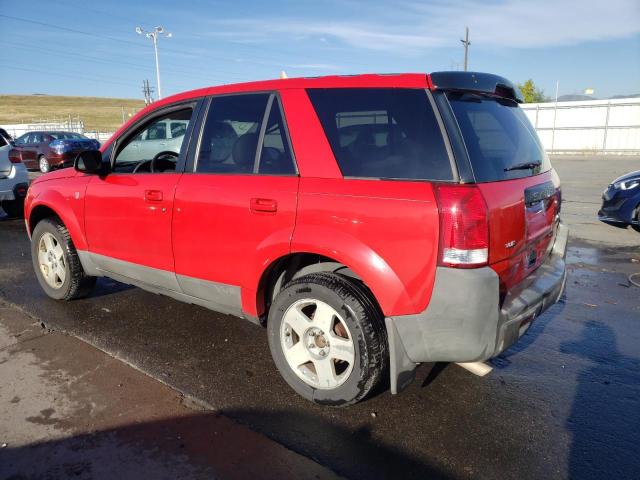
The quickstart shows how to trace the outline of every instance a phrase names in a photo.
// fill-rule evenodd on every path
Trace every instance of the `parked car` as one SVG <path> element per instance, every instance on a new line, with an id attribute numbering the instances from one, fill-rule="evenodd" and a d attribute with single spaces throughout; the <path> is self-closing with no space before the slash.
<path id="1" fill-rule="evenodd" d="M 29 183 L 28 173 L 24 165 L 18 160 L 12 157 L 10 158 L 9 153 L 12 147 L 10 138 L 5 137 L 0 131 L 0 207 L 11 217 L 21 217 L 23 214 L 23 206 Z"/>
<path id="2" fill-rule="evenodd" d="M 14 144 L 15 154 L 25 165 L 29 169 L 38 169 L 45 174 L 54 168 L 71 165 L 79 152 L 88 149 L 99 149 L 100 143 L 96 140 L 90 139 L 78 133 L 58 131 L 35 131 L 26 133 L 16 139 Z"/>
<path id="3" fill-rule="evenodd" d="M 13 139 L 11 135 L 3 128 L 0 128 L 0 136 L 2 136 L 5 140 L 10 142 L 14 140 Z"/>
<path id="4" fill-rule="evenodd" d="M 105 276 L 152 291 L 265 325 L 273 360 L 287 383 L 304 398 L 334 407 L 358 402 L 383 381 L 396 393 L 411 381 L 420 362 L 478 362 L 494 357 L 518 340 L 536 317 L 559 299 L 565 285 L 565 254 L 568 230 L 560 221 L 560 181 L 522 109 L 517 90 L 506 78 L 482 73 L 438 72 L 430 74 L 367 75 L 277 80 L 218 87 L 184 93 L 151 104 L 126 124 L 98 151 L 83 152 L 74 168 L 53 172 L 34 181 L 26 200 L 27 229 L 31 238 L 33 264 L 41 287 L 52 299 L 69 300 L 89 294 L 98 276 Z M 178 149 L 166 150 L 167 144 L 130 152 L 131 145 L 150 137 L 157 124 L 187 123 Z"/>
<path id="5" fill-rule="evenodd" d="M 598 213 L 599 220 L 607 224 L 624 228 L 631 226 L 640 232 L 640 170 L 628 173 L 616 179 L 607 187 L 603 193 L 602 207 Z"/>

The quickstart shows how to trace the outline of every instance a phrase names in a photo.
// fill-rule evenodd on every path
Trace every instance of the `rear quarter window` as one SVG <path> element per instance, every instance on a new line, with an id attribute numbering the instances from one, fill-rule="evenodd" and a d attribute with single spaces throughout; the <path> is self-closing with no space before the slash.
<path id="1" fill-rule="evenodd" d="M 454 176 L 442 133 L 425 90 L 419 89 L 309 89 L 307 92 L 321 123 L 342 173 L 345 177 L 451 181 Z"/>

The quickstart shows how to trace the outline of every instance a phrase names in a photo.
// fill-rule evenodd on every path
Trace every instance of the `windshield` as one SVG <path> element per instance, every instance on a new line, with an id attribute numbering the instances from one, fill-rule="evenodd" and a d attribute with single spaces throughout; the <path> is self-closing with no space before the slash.
<path id="1" fill-rule="evenodd" d="M 551 166 L 547 156 L 533 127 L 524 113 L 514 101 L 465 92 L 449 92 L 448 97 L 462 134 L 469 155 L 476 182 L 489 182 L 519 178 L 535 175 L 549 170 Z"/>

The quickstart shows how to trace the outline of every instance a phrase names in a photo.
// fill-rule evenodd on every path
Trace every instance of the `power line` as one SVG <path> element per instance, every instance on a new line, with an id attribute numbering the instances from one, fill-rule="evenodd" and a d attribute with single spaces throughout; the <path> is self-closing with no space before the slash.
<path id="1" fill-rule="evenodd" d="M 141 45 L 137 42 L 131 41 L 94 33 L 79 30 L 61 26 L 52 24 L 29 19 L 2 14 L 0 14 L 0 18 L 1 17 L 21 22 L 29 23 L 56 29 L 78 34 L 84 35 L 97 38 L 106 39 L 119 42 L 135 45 L 139 47 Z"/>
<path id="2" fill-rule="evenodd" d="M 102 78 L 94 77 L 83 76 L 75 74 L 65 74 L 49 70 L 43 70 L 13 65 L 4 65 L 3 68 L 8 69 L 19 70 L 58 76 L 77 79 L 79 78 L 85 80 L 101 83 L 107 83 L 126 86 L 130 87 L 133 85 L 131 83 L 127 83 L 114 81 L 106 80 Z"/>
<path id="3" fill-rule="evenodd" d="M 51 49 L 42 48 L 41 46 L 27 44 L 12 42 L 4 42 L 4 44 L 12 47 L 13 48 L 29 50 L 41 52 L 47 52 L 53 56 L 63 56 L 73 58 L 79 58 L 101 63 L 121 65 L 135 68 L 141 70 L 147 71 L 150 69 L 142 64 L 120 60 L 106 59 L 74 52 L 62 51 Z M 177 70 L 173 68 L 165 68 L 164 71 L 170 73 L 202 79 L 202 72 L 191 72 L 183 70 Z M 246 77 L 238 77 L 237 78 L 245 79 Z M 223 71 L 222 73 L 228 73 Z"/>

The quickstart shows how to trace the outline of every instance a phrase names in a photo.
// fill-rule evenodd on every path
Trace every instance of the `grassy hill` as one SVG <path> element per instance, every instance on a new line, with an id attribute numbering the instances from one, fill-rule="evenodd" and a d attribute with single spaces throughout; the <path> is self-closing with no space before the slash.
<path id="1" fill-rule="evenodd" d="M 39 95 L 0 95 L 0 124 L 27 123 L 40 120 L 55 121 L 64 121 L 70 115 L 74 118 L 79 117 L 85 124 L 86 130 L 109 131 L 115 131 L 122 123 L 122 107 L 127 118 L 129 113 L 134 113 L 144 107 L 143 100 L 90 97 L 57 96 Z"/>

